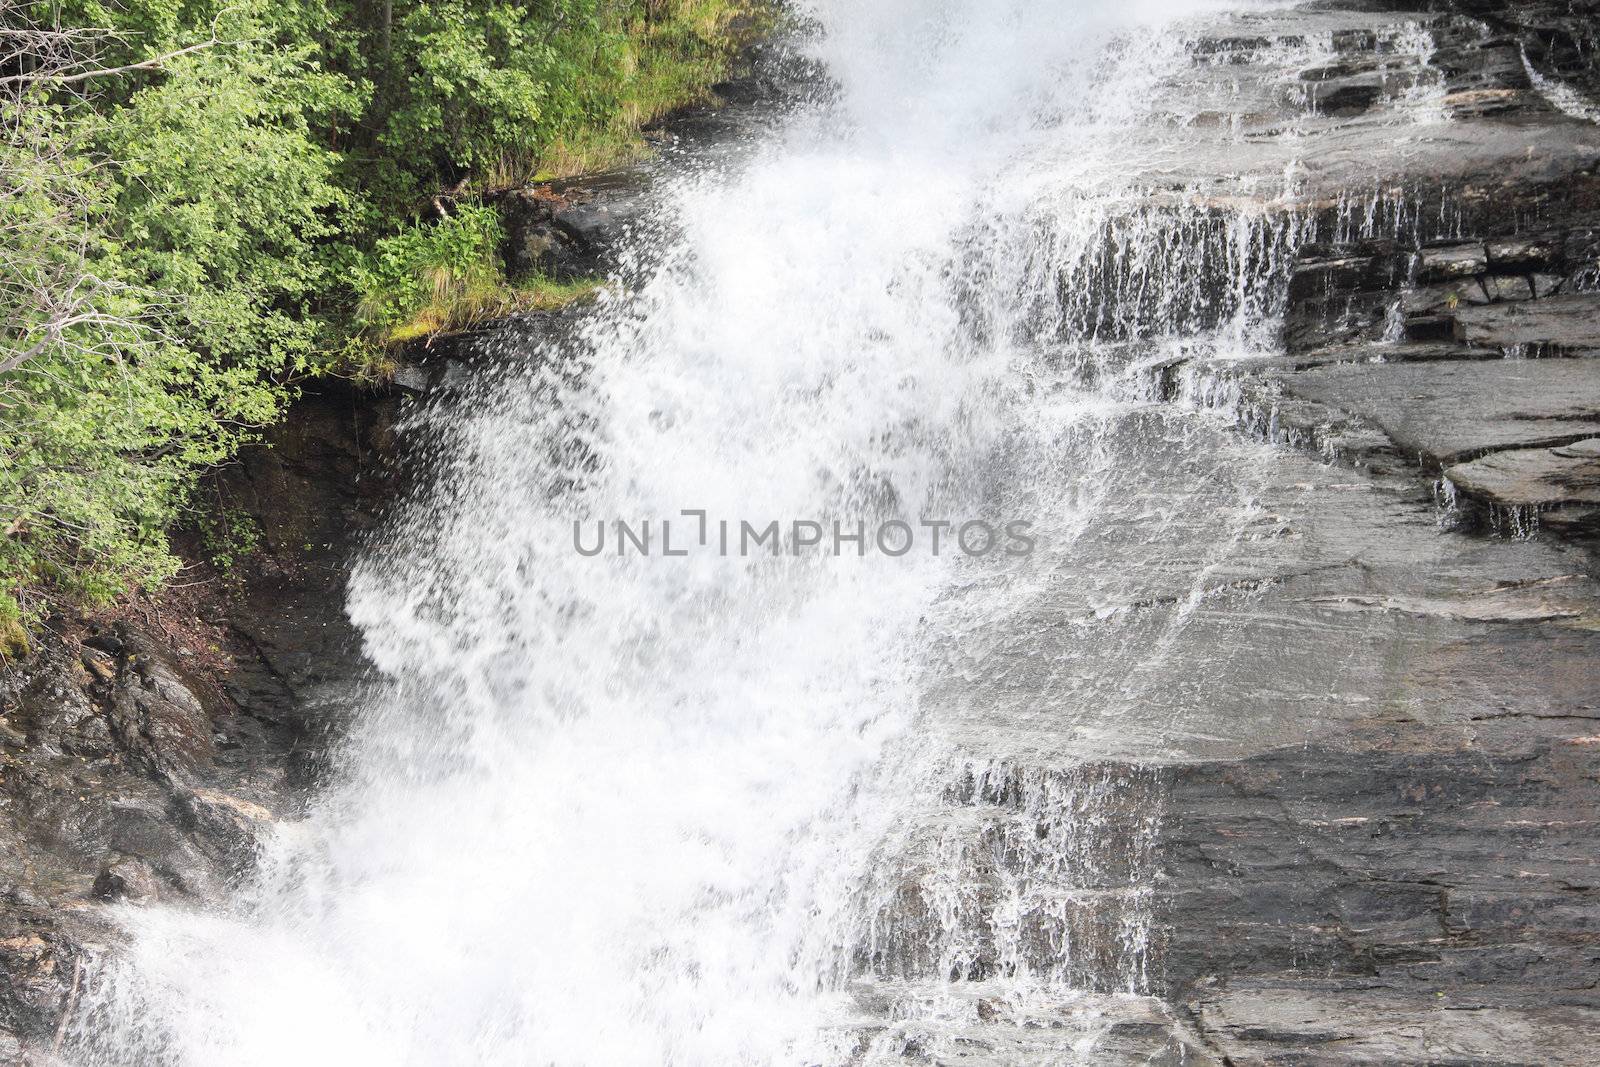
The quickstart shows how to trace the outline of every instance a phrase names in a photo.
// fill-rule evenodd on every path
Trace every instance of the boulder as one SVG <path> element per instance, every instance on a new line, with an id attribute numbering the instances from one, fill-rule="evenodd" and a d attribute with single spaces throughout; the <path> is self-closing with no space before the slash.
<path id="1" fill-rule="evenodd" d="M 505 254 L 511 276 L 540 274 L 563 280 L 602 275 L 615 268 L 630 233 L 650 219 L 652 202 L 648 174 L 642 167 L 594 177 L 554 182 L 514 191 L 498 201 L 507 239 Z"/>
<path id="2" fill-rule="evenodd" d="M 513 191 L 498 203 L 506 236 L 505 255 L 509 272 L 513 277 L 534 274 L 564 278 L 584 271 L 585 252 L 576 238 L 555 222 L 555 212 L 561 203 L 540 187 Z"/>
<path id="3" fill-rule="evenodd" d="M 158 899 L 160 893 L 158 880 L 148 865 L 138 859 L 120 858 L 107 863 L 96 877 L 93 887 L 94 897 L 109 903 L 127 902 L 134 903 L 146 903 Z"/>
<path id="4" fill-rule="evenodd" d="M 153 772 L 171 781 L 186 781 L 200 768 L 210 763 L 214 755 L 211 717 L 178 668 L 152 639 L 126 626 L 121 631 L 123 650 L 112 696 L 109 720 L 121 748 Z"/>

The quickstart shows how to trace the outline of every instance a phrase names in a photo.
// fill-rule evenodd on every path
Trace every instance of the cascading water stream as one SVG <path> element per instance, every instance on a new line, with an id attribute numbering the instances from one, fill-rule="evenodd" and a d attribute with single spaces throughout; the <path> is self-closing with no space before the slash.
<path id="1" fill-rule="evenodd" d="M 732 169 L 684 175 L 666 193 L 670 240 L 589 315 L 578 337 L 494 359 L 459 398 L 417 413 L 411 432 L 432 442 L 436 468 L 354 569 L 349 602 L 377 671 L 330 788 L 304 821 L 284 827 L 229 913 L 127 909 L 132 946 L 93 977 L 71 1043 L 82 1063 L 687 1064 L 829 1061 L 896 1051 L 861 1037 L 867 1016 L 937 1018 L 961 982 L 983 983 L 1006 1012 L 1084 992 L 1151 993 L 1149 883 L 1159 772 L 1118 770 L 1097 758 L 1181 735 L 1171 645 L 1263 517 L 1249 489 L 1265 454 L 1188 415 L 1153 410 L 1139 373 L 1181 343 L 1241 351 L 1268 343 L 1289 252 L 1314 224 L 1291 211 L 1242 210 L 1195 177 L 1228 157 L 1239 91 L 1174 95 L 1168 81 L 1197 62 L 1188 5 L 1032 0 L 819 0 L 819 54 L 839 87 Z M 1028 520 L 1040 546 L 1031 557 L 855 554 L 585 556 L 573 550 L 573 523 L 675 519 L 687 508 L 732 521 Z M 1293 169 L 1279 159 L 1225 190 L 1266 204 L 1295 191 Z M 1092 701 L 1093 725 L 1053 726 L 1050 708 Z M 1047 657 L 1026 636 L 1059 624 L 1062 602 L 1076 607 Z M 1156 623 L 1130 609 L 1144 600 L 1177 606 Z"/>

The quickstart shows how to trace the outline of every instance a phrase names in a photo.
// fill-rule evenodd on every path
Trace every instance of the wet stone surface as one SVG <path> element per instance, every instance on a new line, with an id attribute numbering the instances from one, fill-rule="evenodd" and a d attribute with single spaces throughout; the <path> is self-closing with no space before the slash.
<path id="1" fill-rule="evenodd" d="M 840 1062 L 880 1064 L 1591 1064 L 1600 1020 L 1600 599 L 1594 564 L 1600 353 L 1600 128 L 1576 111 L 1599 90 L 1592 4 L 1453 3 L 1414 13 L 1332 0 L 1289 13 L 1252 12 L 1194 31 L 1176 98 L 1189 110 L 1148 137 L 1130 130 L 1123 146 L 1147 193 L 1107 213 L 1171 255 L 1087 257 L 1056 289 L 1058 334 L 1138 347 L 1160 323 L 1191 334 L 1220 329 L 1242 307 L 1284 323 L 1270 344 L 1128 354 L 1130 396 L 1018 460 L 1016 472 L 1075 456 L 1075 500 L 1038 502 L 1021 476 L 998 494 L 1056 517 L 1049 550 L 1004 580 L 977 571 L 924 622 L 941 636 L 924 674 L 929 795 L 880 847 L 846 956 Z M 268 550 L 243 604 L 218 621 L 235 645 L 229 670 L 189 666 L 182 647 L 128 624 L 51 646 L 0 681 L 0 971 L 0 1053 L 47 1053 L 82 962 L 116 940 L 102 903 L 215 900 L 249 860 L 255 835 L 294 812 L 339 727 L 338 688 L 359 666 L 337 592 L 344 554 L 377 510 L 372 456 L 386 453 L 392 410 L 307 407 L 301 429 L 230 476 L 229 492 L 261 524 Z M 573 277 L 609 268 L 629 228 L 652 224 L 647 175 L 632 173 L 519 194 L 506 206 L 513 267 Z M 471 371 L 472 351 L 444 344 L 404 370 L 399 391 L 425 399 Z M 972 606 L 999 589 L 1015 606 L 1000 626 Z M 1039 380 L 1100 374 L 1064 358 Z M 759 83 L 728 90 L 764 101 Z"/>
<path id="2" fill-rule="evenodd" d="M 1112 414 L 1085 433 L 1129 464 L 1085 476 L 1095 535 L 1038 564 L 1037 593 L 1001 627 L 962 630 L 960 606 L 950 607 L 947 659 L 930 670 L 929 717 L 954 751 L 943 800 L 901 838 L 857 965 L 875 996 L 927 997 L 945 980 L 1061 984 L 1110 999 L 998 1011 L 946 1003 L 942 1025 L 869 1030 L 864 1063 L 1587 1064 L 1600 1028 L 1600 600 L 1593 553 L 1600 409 L 1599 131 L 1549 80 L 1594 94 L 1593 18 L 1560 5 L 1453 5 L 1442 11 L 1379 16 L 1317 4 L 1337 56 L 1294 75 L 1305 89 L 1253 105 L 1248 70 L 1298 43 L 1267 15 L 1196 46 L 1198 107 L 1210 76 L 1231 82 L 1234 105 L 1262 132 L 1232 146 L 1234 164 L 1269 171 L 1285 107 L 1310 108 L 1295 135 L 1306 198 L 1242 204 L 1259 262 L 1281 281 L 1283 328 L 1276 351 L 1147 357 L 1131 371 L 1165 407 Z M 1229 222 L 1160 204 L 1130 211 L 1173 220 L 1162 242 L 1227 260 Z M 1420 75 L 1387 68 L 1371 54 L 1389 17 L 1425 24 L 1435 45 Z M 1063 291 L 1124 295 L 1150 283 L 1107 264 Z M 1413 132 L 1395 112 L 1416 85 L 1432 90 L 1443 122 Z M 1138 333 L 1087 300 L 1072 325 L 1118 341 Z M 1021 1017 L 1058 1033 L 1038 1047 L 1008 1044 Z M 1032 824 L 1041 852 L 1017 845 L 1010 823 Z M 1207 285 L 1174 266 L 1169 285 Z M 1399 136 L 1410 143 L 1398 156 L 1376 146 Z M 1214 288 L 1212 312 L 1237 296 Z"/>
<path id="3" fill-rule="evenodd" d="M 53 618 L 31 655 L 0 670 L 0 1023 L 5 1062 L 48 1063 L 63 1015 L 74 1010 L 85 975 L 123 936 L 113 916 L 100 906 L 217 903 L 252 865 L 259 842 L 283 820 L 296 817 L 341 726 L 362 667 L 356 637 L 342 611 L 345 558 L 393 488 L 383 471 L 395 396 L 335 391 L 302 399 L 292 419 L 206 486 L 232 514 L 259 531 L 260 547 L 228 578 L 213 574 L 198 595 L 137 605 L 117 619 Z"/>

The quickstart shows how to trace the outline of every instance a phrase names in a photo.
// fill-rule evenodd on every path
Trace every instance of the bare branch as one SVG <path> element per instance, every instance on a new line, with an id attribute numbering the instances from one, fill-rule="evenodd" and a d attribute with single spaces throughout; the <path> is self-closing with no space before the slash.
<path id="1" fill-rule="evenodd" d="M 0 86 L 12 84 L 40 84 L 63 85 L 79 83 L 93 78 L 118 75 L 136 71 L 158 69 L 168 62 L 176 58 L 227 43 L 214 38 L 208 41 L 180 49 L 136 63 L 108 68 L 98 68 L 70 74 L 31 74 L 0 77 Z"/>

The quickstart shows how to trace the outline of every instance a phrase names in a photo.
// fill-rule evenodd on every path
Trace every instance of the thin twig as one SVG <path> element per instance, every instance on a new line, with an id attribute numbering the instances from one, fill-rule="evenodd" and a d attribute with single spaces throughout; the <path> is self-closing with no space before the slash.
<path id="1" fill-rule="evenodd" d="M 83 968 L 82 956 L 78 954 L 74 960 L 74 970 L 70 989 L 53 1041 L 52 1054 L 59 1053 L 64 1042 L 69 1023 L 75 1010 L 79 994 Z"/>
<path id="2" fill-rule="evenodd" d="M 68 75 L 63 74 L 45 75 L 23 74 L 0 78 L 0 85 L 24 83 L 64 85 L 81 82 L 95 77 L 110 76 L 143 70 L 156 69 L 173 59 L 225 43 L 215 39 L 190 46 L 136 63 L 110 68 L 101 68 Z"/>

